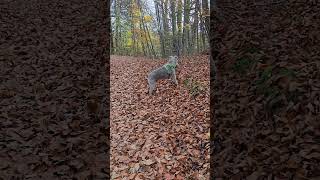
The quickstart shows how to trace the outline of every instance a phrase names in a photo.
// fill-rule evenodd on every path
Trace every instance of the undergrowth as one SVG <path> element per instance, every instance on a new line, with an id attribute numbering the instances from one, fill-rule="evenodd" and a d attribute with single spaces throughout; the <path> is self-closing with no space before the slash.
<path id="1" fill-rule="evenodd" d="M 184 85 L 188 88 L 189 91 L 189 95 L 190 93 L 192 97 L 194 97 L 204 92 L 204 88 L 199 82 L 195 80 L 190 77 L 189 77 L 183 81 Z"/>

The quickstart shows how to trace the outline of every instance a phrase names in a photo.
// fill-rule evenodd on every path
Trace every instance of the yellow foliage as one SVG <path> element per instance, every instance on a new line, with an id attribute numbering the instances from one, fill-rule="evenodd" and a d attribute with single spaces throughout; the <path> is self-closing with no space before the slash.
<path id="1" fill-rule="evenodd" d="M 132 36 L 132 32 L 131 31 L 127 31 L 127 36 L 130 37 Z"/>
<path id="2" fill-rule="evenodd" d="M 147 15 L 145 16 L 144 17 L 144 21 L 147 22 L 151 22 L 153 18 L 151 17 L 153 16 Z"/>
<path id="3" fill-rule="evenodd" d="M 141 12 L 140 12 L 138 9 L 134 10 L 134 14 L 133 12 L 134 16 L 139 17 L 141 14 Z"/>
<path id="4" fill-rule="evenodd" d="M 130 47 L 132 46 L 132 39 L 130 37 L 127 42 L 127 46 Z"/>

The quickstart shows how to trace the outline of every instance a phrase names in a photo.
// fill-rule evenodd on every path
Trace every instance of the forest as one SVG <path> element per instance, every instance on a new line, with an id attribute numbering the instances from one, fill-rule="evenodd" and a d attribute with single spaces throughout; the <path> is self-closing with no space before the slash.
<path id="1" fill-rule="evenodd" d="M 188 55 L 201 52 L 209 47 L 208 43 L 209 23 L 209 0 L 121 0 L 113 0 L 111 6 L 111 24 L 112 28 L 111 49 L 111 54 L 117 55 L 147 56 L 152 58 L 165 57 L 173 54 L 180 55 Z"/>
<path id="2" fill-rule="evenodd" d="M 209 82 L 210 78 L 209 49 L 209 0 L 113 0 L 111 6 L 111 23 L 110 90 L 110 97 L 112 104 L 110 111 L 111 160 L 111 179 L 143 179 L 147 178 L 156 179 L 186 179 L 190 178 L 203 179 L 209 179 L 209 113 Z M 147 93 L 151 86 L 149 82 L 150 74 L 156 72 L 157 76 L 162 76 L 161 69 L 173 56 L 177 56 L 178 67 L 174 65 L 176 77 L 176 84 L 170 83 L 170 79 L 157 79 L 154 95 Z M 166 73 L 171 74 L 166 69 Z"/>

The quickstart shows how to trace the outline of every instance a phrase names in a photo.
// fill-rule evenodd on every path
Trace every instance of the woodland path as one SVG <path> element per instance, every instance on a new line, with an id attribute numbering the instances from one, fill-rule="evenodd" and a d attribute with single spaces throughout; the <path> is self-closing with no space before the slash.
<path id="1" fill-rule="evenodd" d="M 112 179 L 184 179 L 188 178 L 195 179 L 208 179 L 209 171 L 209 90 L 209 65 L 208 56 L 187 57 L 181 58 L 177 72 L 178 86 L 174 86 L 170 81 L 164 80 L 157 83 L 157 89 L 155 97 L 147 94 L 147 84 L 146 77 L 149 71 L 165 63 L 165 60 L 152 60 L 144 58 L 119 56 L 111 56 L 111 158 L 111 165 Z M 191 78 L 195 80 L 202 86 L 203 90 L 198 96 L 192 97 L 184 81 Z"/>

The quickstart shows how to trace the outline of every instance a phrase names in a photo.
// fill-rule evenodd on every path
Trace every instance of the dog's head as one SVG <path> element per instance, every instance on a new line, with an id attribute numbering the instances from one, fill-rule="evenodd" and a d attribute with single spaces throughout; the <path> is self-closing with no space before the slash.
<path id="1" fill-rule="evenodd" d="M 177 67 L 178 63 L 178 56 L 169 56 L 169 60 L 168 63 L 173 64 L 175 64 Z"/>

